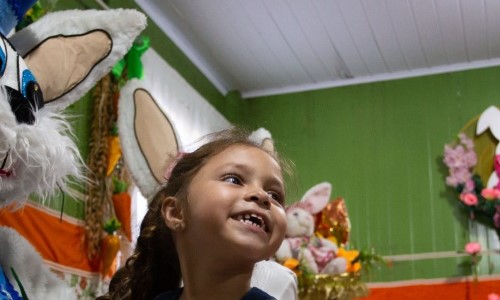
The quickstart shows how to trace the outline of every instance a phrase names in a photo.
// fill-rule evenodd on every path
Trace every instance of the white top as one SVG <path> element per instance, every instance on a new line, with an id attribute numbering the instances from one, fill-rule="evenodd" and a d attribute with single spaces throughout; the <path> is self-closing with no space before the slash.
<path id="1" fill-rule="evenodd" d="M 294 272 L 278 263 L 271 261 L 261 261 L 256 264 L 253 273 L 251 280 L 251 286 L 256 287 L 264 291 L 278 300 L 294 300 L 298 299 L 298 287 L 297 278 Z"/>

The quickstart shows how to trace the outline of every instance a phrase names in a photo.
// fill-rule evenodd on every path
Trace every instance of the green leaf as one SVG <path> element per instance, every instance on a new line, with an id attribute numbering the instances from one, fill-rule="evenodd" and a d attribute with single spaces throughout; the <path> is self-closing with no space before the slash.
<path id="1" fill-rule="evenodd" d="M 118 179 L 120 178 L 114 177 L 113 178 L 113 186 L 114 184 L 113 193 L 116 194 L 121 193 L 127 191 L 128 187 L 127 183 L 123 180 Z"/>
<path id="2" fill-rule="evenodd" d="M 112 218 L 105 223 L 103 227 L 104 227 L 104 231 L 105 231 L 110 234 L 112 234 L 116 231 L 121 227 L 121 223 L 115 218 Z"/>

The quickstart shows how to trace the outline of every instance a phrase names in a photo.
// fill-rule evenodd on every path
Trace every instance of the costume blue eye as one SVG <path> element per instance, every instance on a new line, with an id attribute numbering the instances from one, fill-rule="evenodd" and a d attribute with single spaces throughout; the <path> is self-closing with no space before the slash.
<path id="1" fill-rule="evenodd" d="M 9 93 L 10 103 L 11 109 L 15 116 L 18 123 L 28 124 L 29 125 L 34 124 L 36 119 L 35 112 L 44 106 L 43 95 L 41 90 L 33 74 L 26 66 L 23 60 L 18 55 L 18 61 L 17 65 L 19 69 L 18 72 L 18 90 L 8 86 L 6 88 Z"/>
<path id="2" fill-rule="evenodd" d="M 7 63 L 6 50 L 5 42 L 2 36 L 2 43 L 0 43 L 0 77 L 2 77 L 5 71 Z"/>
<path id="3" fill-rule="evenodd" d="M 23 70 L 21 78 L 21 91 L 23 96 L 27 98 L 29 98 L 28 95 L 30 93 L 29 90 L 33 85 L 34 84 L 36 84 L 36 80 L 34 76 L 30 70 L 26 69 L 24 70 Z"/>

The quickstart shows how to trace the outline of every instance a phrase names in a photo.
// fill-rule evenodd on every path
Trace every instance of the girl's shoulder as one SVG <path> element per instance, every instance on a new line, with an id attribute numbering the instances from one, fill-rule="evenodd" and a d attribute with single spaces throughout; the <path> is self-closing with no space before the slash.
<path id="1" fill-rule="evenodd" d="M 241 300 L 275 300 L 277 299 L 268 294 L 262 290 L 258 288 L 254 287 L 252 287 L 245 295 Z"/>
<path id="2" fill-rule="evenodd" d="M 276 300 L 276 299 L 265 292 L 256 287 L 252 287 L 241 299 L 242 300 Z M 155 300 L 179 300 L 182 293 L 182 288 L 181 288 L 169 291 L 160 294 L 153 299 Z"/>
<path id="3" fill-rule="evenodd" d="M 182 293 L 182 288 L 177 288 L 179 289 L 172 290 L 165 292 L 162 293 L 155 297 L 154 300 L 179 300 Z"/>

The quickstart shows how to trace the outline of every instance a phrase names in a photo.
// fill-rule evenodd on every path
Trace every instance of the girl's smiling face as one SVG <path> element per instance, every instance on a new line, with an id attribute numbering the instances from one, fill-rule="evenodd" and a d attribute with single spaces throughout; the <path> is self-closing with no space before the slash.
<path id="1" fill-rule="evenodd" d="M 284 185 L 280 166 L 274 158 L 264 151 L 258 148 L 246 145 L 234 145 L 211 157 L 192 179 L 188 190 L 186 220 L 186 227 L 181 234 L 186 237 L 185 241 L 192 243 L 204 254 L 218 256 L 223 259 L 246 258 L 250 262 L 256 262 L 271 257 L 282 243 L 286 228 L 286 219 L 284 209 Z"/>

